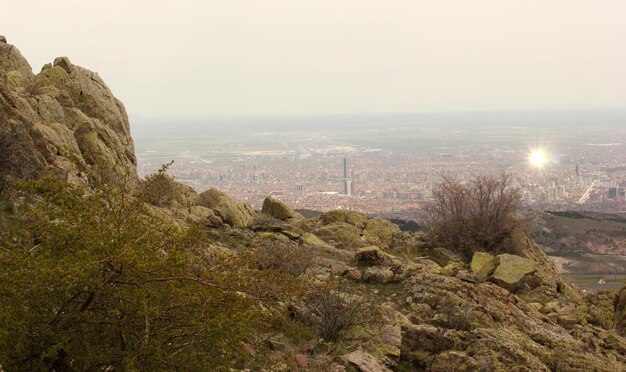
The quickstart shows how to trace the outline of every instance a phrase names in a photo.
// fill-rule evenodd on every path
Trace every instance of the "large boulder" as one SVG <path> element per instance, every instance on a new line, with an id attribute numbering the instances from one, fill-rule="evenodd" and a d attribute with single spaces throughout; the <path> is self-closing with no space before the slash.
<path id="1" fill-rule="evenodd" d="M 289 208 L 286 204 L 279 200 L 271 196 L 267 196 L 264 201 L 261 212 L 268 215 L 278 219 L 284 221 L 291 219 L 302 219 L 303 216 Z"/>
<path id="2" fill-rule="evenodd" d="M 326 242 L 342 249 L 355 249 L 366 245 L 361 238 L 361 230 L 354 226 L 344 222 L 338 222 L 329 225 L 325 225 L 314 230 L 313 233 L 314 234 Z"/>
<path id="3" fill-rule="evenodd" d="M 374 218 L 367 221 L 367 223 L 363 231 L 363 235 L 366 242 L 370 244 L 386 248 L 389 248 L 392 244 L 395 235 L 400 232 L 399 227 L 387 220 L 378 218 Z"/>
<path id="4" fill-rule="evenodd" d="M 223 222 L 231 226 L 231 227 L 242 228 L 248 227 L 254 219 L 256 214 L 248 204 L 237 202 L 222 192 L 213 188 L 211 188 L 198 195 L 198 204 L 205 207 L 212 209 L 216 215 L 220 217 Z"/>
<path id="5" fill-rule="evenodd" d="M 391 256 L 385 253 L 375 246 L 369 246 L 367 247 L 359 248 L 355 254 L 355 261 L 360 264 L 367 266 L 374 266 L 381 265 L 385 263 L 391 263 Z"/>
<path id="6" fill-rule="evenodd" d="M 42 167 L 74 183 L 84 183 L 81 174 L 82 170 L 91 168 L 102 174 L 128 180 L 133 183 L 137 180 L 134 147 L 130 132 L 128 117 L 122 103 L 114 97 L 110 90 L 98 74 L 73 64 L 65 57 L 59 57 L 51 64 L 47 64 L 38 75 L 34 75 L 30 66 L 14 46 L 3 42 L 0 45 L 0 128 L 4 131 L 11 130 L 11 136 L 19 140 L 22 146 L 30 146 L 31 158 L 26 161 L 20 160 L 23 167 Z M 25 173 L 23 169 L 12 174 L 18 177 Z M 0 153 L 1 159 L 10 159 L 9 154 Z"/>
<path id="7" fill-rule="evenodd" d="M 502 254 L 497 256 L 499 263 L 492 275 L 490 279 L 493 282 L 508 289 L 512 289 L 519 288 L 523 283 L 523 279 L 537 270 L 537 264 L 535 261 L 511 254 Z"/>
<path id="8" fill-rule="evenodd" d="M 470 267 L 473 273 L 477 276 L 479 280 L 483 281 L 487 280 L 496 269 L 499 263 L 499 258 L 484 252 L 475 252 L 472 258 L 471 262 Z"/>
<path id="9" fill-rule="evenodd" d="M 340 222 L 346 223 L 355 227 L 359 229 L 363 229 L 367 223 L 368 219 L 363 213 L 341 209 L 338 209 L 325 213 L 321 216 L 321 220 L 324 225 L 328 225 Z"/>

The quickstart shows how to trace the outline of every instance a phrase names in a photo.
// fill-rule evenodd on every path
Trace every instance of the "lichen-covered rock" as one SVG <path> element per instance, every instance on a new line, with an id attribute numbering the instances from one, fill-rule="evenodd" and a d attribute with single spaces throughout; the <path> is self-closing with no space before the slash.
<path id="1" fill-rule="evenodd" d="M 328 225 L 340 222 L 343 222 L 353 226 L 359 229 L 363 229 L 368 221 L 368 217 L 359 212 L 340 209 L 324 213 L 321 217 L 321 221 L 324 225 Z"/>
<path id="2" fill-rule="evenodd" d="M 519 287 L 526 276 L 533 273 L 537 270 L 537 265 L 535 261 L 511 254 L 502 254 L 497 256 L 500 262 L 490 278 L 495 283 L 509 289 L 514 289 Z"/>
<path id="3" fill-rule="evenodd" d="M 479 366 L 478 361 L 465 353 L 457 351 L 446 351 L 439 354 L 434 358 L 430 371 L 435 372 L 446 372 L 451 371 L 464 372 L 477 371 Z"/>
<path id="4" fill-rule="evenodd" d="M 367 223 L 363 231 L 363 237 L 367 243 L 388 249 L 392 244 L 395 235 L 400 232 L 399 227 L 387 220 L 376 218 L 367 221 Z"/>
<path id="5" fill-rule="evenodd" d="M 499 263 L 499 258 L 493 256 L 488 253 L 482 252 L 475 252 L 472 258 L 471 262 L 470 267 L 472 271 L 479 279 L 483 281 L 487 280 L 496 269 Z"/>
<path id="6" fill-rule="evenodd" d="M 377 359 L 373 356 L 361 350 L 358 350 L 342 356 L 338 359 L 345 365 L 350 366 L 361 372 L 391 372 L 391 369 L 388 368 Z"/>
<path id="7" fill-rule="evenodd" d="M 603 291 L 596 294 L 591 294 L 585 297 L 585 301 L 588 306 L 588 315 L 589 323 L 596 325 L 605 329 L 614 329 L 616 315 L 615 310 L 616 293 L 611 291 Z"/>
<path id="8" fill-rule="evenodd" d="M 361 230 L 354 226 L 344 222 L 337 222 L 332 224 L 323 226 L 313 231 L 314 234 L 326 242 L 334 245 L 339 248 L 346 249 L 355 249 L 366 245 L 361 238 Z"/>
<path id="9" fill-rule="evenodd" d="M 370 266 L 374 266 L 381 265 L 385 263 L 391 263 L 391 257 L 387 254 L 381 251 L 379 247 L 373 246 L 369 246 L 367 247 L 359 248 L 355 254 L 355 261 L 362 265 Z"/>
<path id="10" fill-rule="evenodd" d="M 198 196 L 198 204 L 211 209 L 221 218 L 223 222 L 233 227 L 242 228 L 248 227 L 254 219 L 256 215 L 250 206 L 244 203 L 238 203 L 227 195 L 216 189 L 212 188 L 202 193 Z"/>
<path id="11" fill-rule="evenodd" d="M 304 232 L 300 237 L 301 241 L 306 244 L 316 246 L 326 245 L 326 243 L 321 239 L 312 233 Z"/>
<path id="12" fill-rule="evenodd" d="M 362 278 L 365 282 L 374 283 L 378 283 L 383 284 L 392 282 L 397 281 L 397 279 L 394 272 L 391 268 L 387 267 L 369 267 L 363 272 Z"/>
<path id="13" fill-rule="evenodd" d="M 289 208 L 286 204 L 279 200 L 271 196 L 267 196 L 264 201 L 261 212 L 283 221 L 286 221 L 294 218 L 302 220 L 303 216 Z"/>

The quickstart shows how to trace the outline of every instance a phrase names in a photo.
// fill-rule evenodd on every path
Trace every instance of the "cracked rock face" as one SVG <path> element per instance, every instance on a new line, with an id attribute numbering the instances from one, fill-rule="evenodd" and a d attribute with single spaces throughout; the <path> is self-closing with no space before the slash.
<path id="1" fill-rule="evenodd" d="M 56 58 L 52 64 L 46 64 L 39 74 L 34 74 L 31 67 L 19 51 L 2 37 L 0 41 L 0 130 L 34 149 L 32 158 L 22 166 L 42 168 L 75 183 L 81 183 L 81 169 L 99 167 L 104 172 L 127 176 L 136 180 L 136 160 L 133 143 L 130 133 L 128 117 L 123 104 L 117 100 L 98 74 L 71 63 L 67 57 Z M 3 159 L 8 154 L 0 154 Z"/>

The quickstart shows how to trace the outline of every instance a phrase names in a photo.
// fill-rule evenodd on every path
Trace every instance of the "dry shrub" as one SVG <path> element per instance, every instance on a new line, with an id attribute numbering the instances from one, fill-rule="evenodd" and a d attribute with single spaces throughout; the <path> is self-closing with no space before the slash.
<path id="1" fill-rule="evenodd" d="M 357 326 L 374 323 L 376 318 L 374 304 L 347 283 L 331 281 L 321 286 L 314 287 L 304 296 L 302 306 L 295 311 L 296 319 L 316 330 L 325 341 L 337 341 L 348 331 Z"/>
<path id="2" fill-rule="evenodd" d="M 266 244 L 256 248 L 254 253 L 257 261 L 257 267 L 260 269 L 273 269 L 296 276 L 302 275 L 312 265 L 313 255 L 309 250 L 295 244 L 291 244 L 278 242 L 273 242 L 270 244 Z"/>
<path id="3" fill-rule="evenodd" d="M 433 190 L 432 199 L 426 207 L 426 224 L 429 228 L 428 233 L 431 240 L 435 244 L 444 246 L 469 258 L 477 251 L 500 252 L 505 250 L 515 254 L 514 234 L 521 225 L 518 215 L 521 209 L 521 195 L 519 189 L 512 186 L 511 177 L 505 173 L 498 176 L 484 176 L 478 177 L 467 183 L 462 183 L 446 176 Z"/>

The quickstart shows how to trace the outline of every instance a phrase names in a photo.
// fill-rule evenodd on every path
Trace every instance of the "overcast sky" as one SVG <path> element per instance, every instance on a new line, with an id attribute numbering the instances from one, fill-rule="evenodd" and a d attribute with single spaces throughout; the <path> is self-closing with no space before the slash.
<path id="1" fill-rule="evenodd" d="M 36 71 L 56 56 L 68 56 L 72 62 L 98 72 L 132 115 L 155 116 L 176 116 L 447 111 L 613 107 L 626 107 L 626 0 L 375 0 L 195 0 L 118 0 L 96 1 L 74 0 L 21 0 L 2 5 L 0 15 L 0 33 L 19 48 Z"/>

